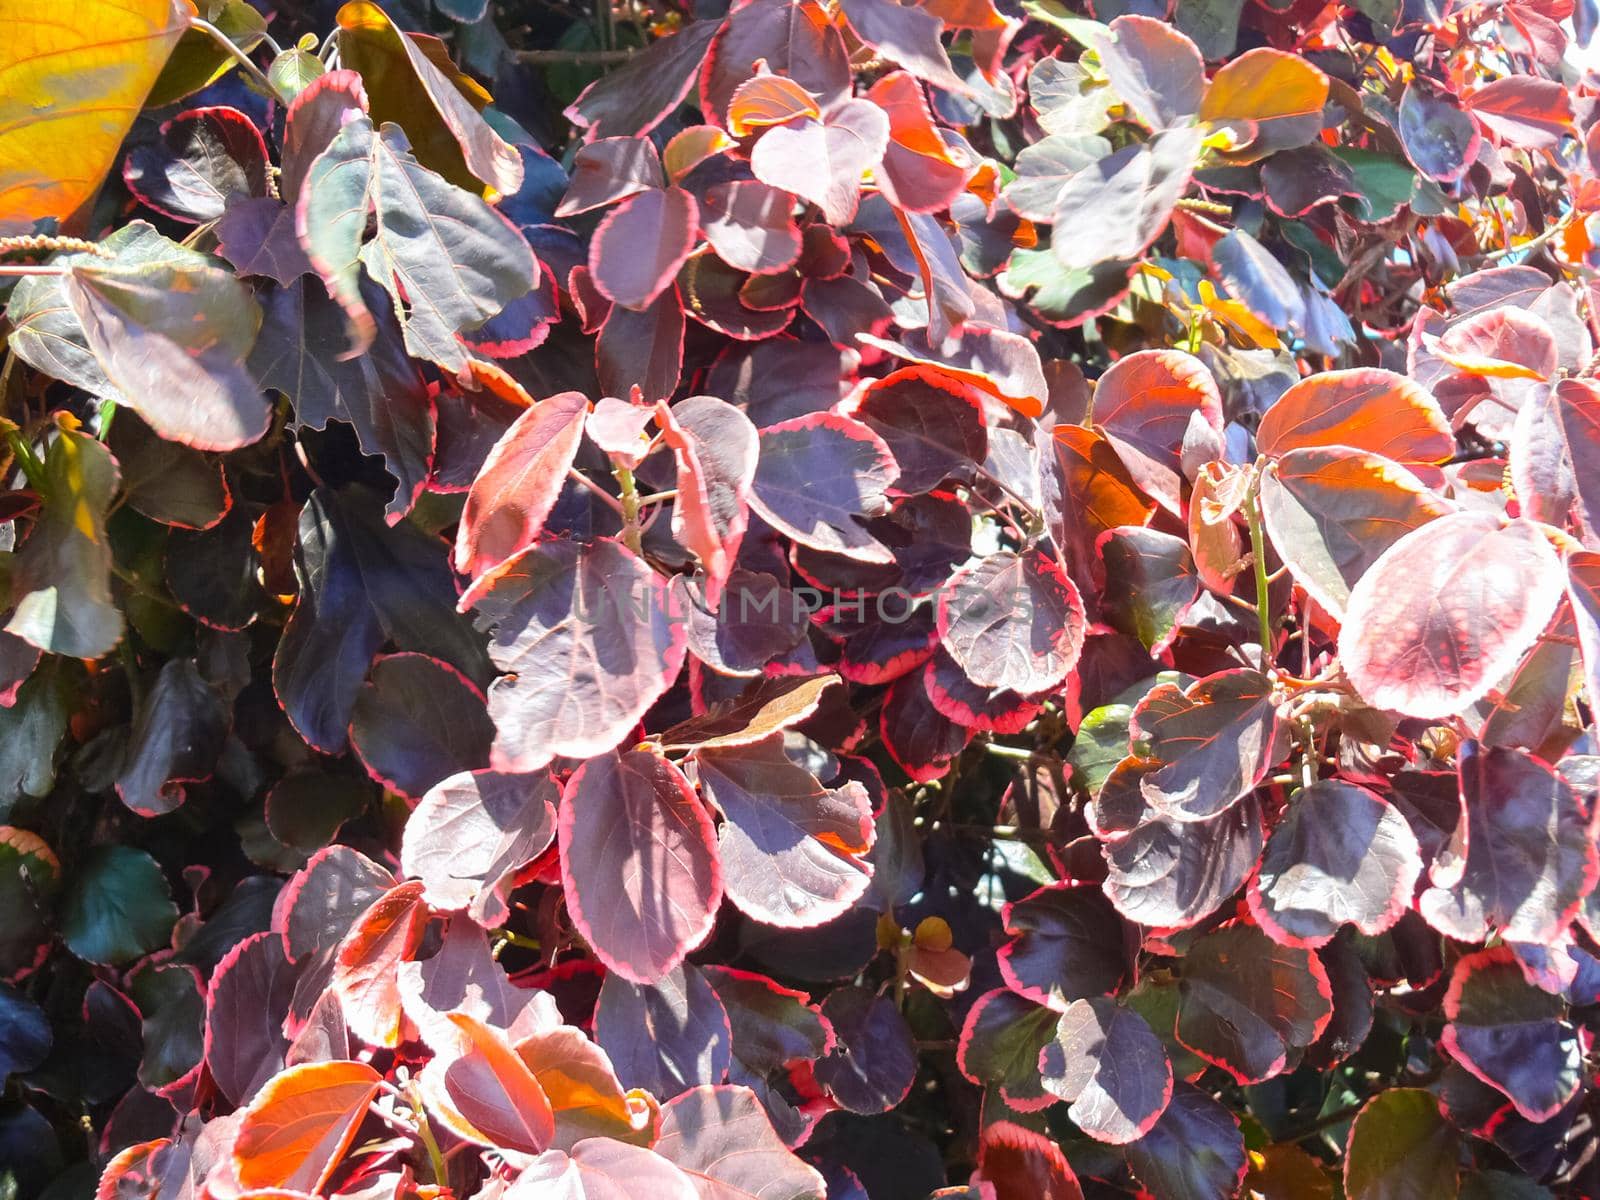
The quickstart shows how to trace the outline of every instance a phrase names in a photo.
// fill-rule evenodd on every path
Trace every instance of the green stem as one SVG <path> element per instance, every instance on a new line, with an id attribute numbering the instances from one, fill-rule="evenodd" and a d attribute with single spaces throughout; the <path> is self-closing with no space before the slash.
<path id="1" fill-rule="evenodd" d="M 1269 592 L 1270 586 L 1266 565 L 1265 542 L 1259 500 L 1260 474 L 1262 465 L 1259 461 L 1256 466 L 1256 477 L 1251 487 L 1245 509 L 1251 541 L 1254 572 L 1257 591 L 1257 611 L 1263 670 L 1272 664 L 1273 636 Z"/>
<path id="2" fill-rule="evenodd" d="M 619 465 L 615 467 L 613 473 L 619 484 L 621 514 L 623 522 L 622 539 L 625 545 L 636 554 L 642 555 L 642 532 L 639 519 L 640 513 L 640 497 L 632 470 Z"/>
<path id="3" fill-rule="evenodd" d="M 197 17 L 190 17 L 189 26 L 209 37 L 270 95 L 286 106 L 293 97 L 287 97 L 274 86 L 268 76 L 220 29 L 208 22 Z"/>
<path id="4" fill-rule="evenodd" d="M 39 492 L 45 491 L 47 483 L 44 465 L 34 453 L 18 427 L 12 425 L 5 429 L 4 435 L 7 445 L 21 467 L 30 487 Z"/>
<path id="5" fill-rule="evenodd" d="M 420 1095 L 416 1094 L 413 1085 L 406 1092 L 406 1098 L 411 1107 L 416 1120 L 416 1131 L 427 1152 L 434 1183 L 442 1187 L 446 1186 L 448 1177 L 448 1169 L 444 1156 L 432 1131 Z"/>

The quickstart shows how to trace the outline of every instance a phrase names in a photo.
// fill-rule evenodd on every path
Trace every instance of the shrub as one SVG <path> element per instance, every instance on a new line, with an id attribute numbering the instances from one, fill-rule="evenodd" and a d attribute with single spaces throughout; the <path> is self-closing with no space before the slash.
<path id="1" fill-rule="evenodd" d="M 1599 1194 L 1590 1049 L 1600 997 L 1595 703 L 1600 694 L 1600 389 L 1595 381 L 1594 85 L 1569 52 L 1595 25 L 1593 4 L 1116 3 L 756 0 L 575 9 L 449 0 L 264 16 L 242 0 L 210 0 L 201 19 L 162 0 L 83 0 L 64 24 L 37 5 L 0 4 L 0 283 L 5 312 L 0 682 L 0 1158 L 10 1195 L 121 1197 L 915 1199 L 1585 1197 Z"/>

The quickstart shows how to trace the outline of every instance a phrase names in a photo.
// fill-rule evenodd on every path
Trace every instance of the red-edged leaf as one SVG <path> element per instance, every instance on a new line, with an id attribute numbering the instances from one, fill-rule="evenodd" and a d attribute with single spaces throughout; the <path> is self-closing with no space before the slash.
<path id="1" fill-rule="evenodd" d="M 753 482 L 751 506 L 775 528 L 807 546 L 868 562 L 891 562 L 891 552 L 871 535 L 859 519 L 881 515 L 889 506 L 887 491 L 898 477 L 898 468 L 888 447 L 878 435 L 861 422 L 831 413 L 819 413 L 770 426 L 760 432 L 760 452 Z"/>
<path id="2" fill-rule="evenodd" d="M 377 1072 L 362 1062 L 329 1062 L 295 1066 L 273 1078 L 245 1110 L 232 1146 L 232 1167 L 239 1184 L 246 1189 L 283 1189 L 305 1193 L 320 1193 L 349 1147 L 382 1082 Z"/>
<path id="3" fill-rule="evenodd" d="M 450 917 L 436 953 L 423 960 L 402 963 L 397 976 L 405 1013 L 415 1024 L 421 1039 L 435 1054 L 447 1057 L 466 1047 L 462 1034 L 451 1015 L 467 1014 L 497 1028 L 522 1028 L 531 1023 L 548 1024 L 555 1004 L 547 993 L 512 985 L 504 968 L 493 958 L 487 933 L 470 918 L 460 914 Z"/>
<path id="4" fill-rule="evenodd" d="M 1361 368 L 1315 374 L 1289 387 L 1263 416 L 1256 437 L 1259 452 L 1276 457 L 1306 447 L 1346 446 L 1408 464 L 1439 463 L 1455 452 L 1455 440 L 1448 420 L 1433 397 L 1418 384 L 1396 373 L 1374 368 Z"/>
<path id="5" fill-rule="evenodd" d="M 1432 886 L 1421 894 L 1417 908 L 1433 927 L 1460 940 L 1478 943 L 1496 931 L 1510 941 L 1545 944 L 1554 940 L 1570 923 L 1600 875 L 1600 858 L 1593 843 L 1593 823 L 1565 778 L 1525 751 L 1507 748 L 1484 748 L 1466 741 L 1460 751 L 1460 792 L 1464 825 L 1430 870 Z"/>
<path id="6" fill-rule="evenodd" d="M 724 815 L 718 846 L 728 898 L 758 922 L 796 929 L 819 925 L 844 912 L 866 891 L 872 869 L 863 857 L 873 845 L 874 833 L 870 801 L 864 788 L 853 780 L 838 788 L 824 788 L 810 771 L 792 762 L 785 753 L 782 738 L 776 735 L 753 745 L 701 751 L 696 756 L 696 772 L 708 798 Z"/>
<path id="7" fill-rule="evenodd" d="M 1592 380 L 1570 379 L 1557 382 L 1554 391 L 1555 403 L 1567 453 L 1570 459 L 1573 482 L 1584 519 L 1591 530 L 1600 530 L 1600 387 Z"/>
<path id="8" fill-rule="evenodd" d="M 1553 330 L 1540 316 L 1518 308 L 1503 306 L 1478 312 L 1451 326 L 1430 348 L 1438 359 L 1466 374 L 1492 380 L 1548 380 L 1559 367 L 1559 350 Z"/>
<path id="9" fill-rule="evenodd" d="M 845 43 L 823 7 L 809 0 L 752 0 L 733 11 L 713 42 L 701 75 L 701 109 L 711 120 L 725 119 L 733 92 L 756 73 L 756 63 L 764 61 L 769 72 L 789 77 L 815 97 L 824 111 L 851 94 L 851 73 Z"/>
<path id="10" fill-rule="evenodd" d="M 998 1088 L 1005 1103 L 1020 1111 L 1037 1111 L 1053 1103 L 1055 1098 L 1046 1091 L 1040 1077 L 1040 1056 L 1053 1037 L 1058 1017 L 1057 1013 L 1023 998 L 1008 989 L 998 989 L 980 996 L 969 1010 L 958 1042 L 956 1059 L 959 1070 L 971 1083 L 984 1088 Z"/>
<path id="11" fill-rule="evenodd" d="M 1151 807 L 1140 791 L 1142 779 L 1162 768 L 1153 760 L 1127 759 L 1113 771 L 1097 799 L 1097 824 L 1103 839 L 1102 853 L 1109 868 L 1105 891 L 1120 914 L 1146 926 L 1185 928 L 1193 926 L 1220 908 L 1243 885 L 1259 861 L 1264 837 L 1259 805 L 1252 795 L 1208 822 L 1177 821 Z M 1115 830 L 1107 829 L 1109 811 L 1124 810 Z"/>
<path id="12" fill-rule="evenodd" d="M 703 235 L 724 262 L 738 270 L 756 274 L 773 274 L 788 269 L 801 254 L 801 234 L 793 218 L 794 197 L 758 181 L 745 180 L 713 185 L 705 193 L 700 217 Z"/>
<path id="13" fill-rule="evenodd" d="M 1424 175 L 1440 182 L 1453 182 L 1461 178 L 1478 157 L 1481 139 L 1477 124 L 1453 95 L 1436 92 L 1422 81 L 1414 81 L 1407 86 L 1399 107 L 1396 128 L 1407 157 Z"/>
<path id="14" fill-rule="evenodd" d="M 616 973 L 607 976 L 600 990 L 594 1020 L 594 1034 L 625 1086 L 642 1089 L 665 1100 L 696 1086 L 722 1083 L 731 1063 L 731 1026 L 726 1012 L 711 983 L 693 965 L 679 964 L 651 984 L 632 984 Z"/>
<path id="15" fill-rule="evenodd" d="M 817 204 L 830 224 L 845 224 L 854 217 L 859 203 L 862 175 L 880 164 L 889 141 L 889 120 L 881 109 L 867 100 L 850 99 L 829 110 L 823 119 L 804 117 L 790 123 L 766 128 L 752 152 L 750 166 L 758 180 Z"/>
<path id="16" fill-rule="evenodd" d="M 815 1080 L 845 1109 L 864 1114 L 888 1112 L 905 1099 L 915 1079 L 918 1059 L 910 1030 L 892 998 L 854 985 L 833 990 L 823 1002 L 822 1013 L 836 1031 L 838 1041 L 833 1051 L 815 1063 Z"/>
<path id="17" fill-rule="evenodd" d="M 1148 1135 L 1165 1110 L 1173 1094 L 1173 1074 L 1165 1047 L 1141 1015 L 1107 997 L 1076 1000 L 1061 1016 L 1052 1041 L 1044 1047 L 1037 1066 L 1047 1091 L 1070 1103 L 1069 1115 L 1077 1126 L 1094 1139 L 1121 1146 Z"/>
<path id="18" fill-rule="evenodd" d="M 518 1040 L 514 1048 L 533 1073 L 552 1106 L 555 1127 L 552 1147 L 567 1150 L 588 1137 L 606 1136 L 642 1144 L 652 1136 L 656 1115 L 653 1101 L 637 1091 L 625 1091 L 604 1051 L 581 1030 L 567 1025 L 543 1030 Z"/>
<path id="19" fill-rule="evenodd" d="M 282 1030 L 293 999 L 295 976 L 280 938 L 269 930 L 243 939 L 218 963 L 210 982 L 206 1003 L 205 1058 L 208 1070 L 223 1095 L 236 1105 L 245 1105 L 283 1068 L 289 1043 Z"/>
<path id="20" fill-rule="evenodd" d="M 1281 726 L 1270 680 L 1256 671 L 1230 669 L 1205 678 L 1184 689 L 1167 682 L 1150 691 L 1135 709 L 1132 726 L 1134 737 L 1146 744 L 1148 756 L 1165 764 L 1141 780 L 1142 794 L 1158 809 L 1178 820 L 1205 820 L 1219 815 L 1254 788 L 1273 764 Z"/>
<path id="21" fill-rule="evenodd" d="M 1219 434 L 1223 427 L 1222 401 L 1215 382 L 1206 366 L 1191 355 L 1169 349 L 1136 352 L 1116 361 L 1095 385 L 1092 420 L 1111 440 L 1139 488 L 1174 512 L 1178 512 L 1180 455 L 1190 418 L 1196 412 Z"/>
<path id="22" fill-rule="evenodd" d="M 1330 86 L 1328 78 L 1308 60 L 1290 52 L 1262 47 L 1249 50 L 1226 63 L 1214 73 L 1198 114 L 1202 122 L 1230 125 L 1245 136 L 1246 147 L 1234 157 L 1251 162 L 1276 150 L 1291 148 L 1310 141 L 1321 127 Z"/>
<path id="23" fill-rule="evenodd" d="M 1527 75 L 1509 75 L 1489 82 L 1466 96 L 1465 105 L 1503 145 L 1531 149 L 1554 148 L 1565 136 L 1573 134 L 1574 115 L 1571 95 L 1560 81 Z"/>
<path id="24" fill-rule="evenodd" d="M 148 817 L 172 811 L 185 801 L 184 784 L 209 780 L 229 730 L 230 714 L 220 694 L 203 678 L 195 659 L 173 658 L 163 666 L 150 693 L 143 698 L 132 727 L 126 757 L 116 783 L 117 794 L 132 811 Z"/>
<path id="25" fill-rule="evenodd" d="M 442 1084 L 446 1095 L 483 1144 L 536 1154 L 549 1145 L 554 1133 L 554 1119 L 549 1100 L 527 1063 L 512 1047 L 503 1032 L 464 1012 L 448 1014 L 470 1048 L 445 1067 Z"/>
<path id="26" fill-rule="evenodd" d="M 404 875 L 421 879 L 427 904 L 441 910 L 465 910 L 486 926 L 502 925 L 508 915 L 506 900 L 515 873 L 549 847 L 555 836 L 555 804 L 559 799 L 559 788 L 547 774 L 517 775 L 483 770 L 455 773 L 430 788 L 407 819 L 399 858 Z"/>
<path id="27" fill-rule="evenodd" d="M 558 755 L 581 758 L 610 751 L 676 678 L 685 652 L 685 632 L 671 616 L 667 584 L 633 554 L 614 541 L 586 544 L 553 540 L 534 547 L 503 567 L 476 607 L 493 628 L 489 656 L 506 674 L 495 680 L 489 691 L 489 711 L 497 730 L 492 763 L 501 770 L 535 771 Z"/>
<path id="28" fill-rule="evenodd" d="M 1062 1013 L 1076 999 L 1112 994 L 1126 980 L 1129 965 L 1122 924 L 1103 893 L 1090 885 L 1051 885 L 1005 907 L 1002 918 L 1010 941 L 998 951 L 998 965 L 1008 986 L 1023 997 Z"/>
<path id="29" fill-rule="evenodd" d="M 985 1185 L 996 1200 L 1084 1200 L 1081 1186 L 1059 1146 L 1043 1134 L 1002 1119 L 986 1125 L 981 1136 L 978 1167 L 972 1178 L 981 1190 Z"/>
<path id="30" fill-rule="evenodd" d="M 421 882 L 410 881 L 393 886 L 358 918 L 339 946 L 334 965 L 331 987 L 339 999 L 350 1031 L 375 1046 L 392 1047 L 400 1042 L 406 1025 L 395 975 L 400 963 L 410 958 L 420 943 L 428 915 Z"/>
<path id="31" fill-rule="evenodd" d="M 1249 1164 L 1237 1119 L 1221 1104 L 1190 1083 L 1177 1084 L 1170 1102 L 1153 1129 L 1145 1137 L 1128 1145 L 1124 1151 L 1130 1171 L 1148 1194 L 1168 1200 L 1224 1200 L 1237 1194 Z"/>
<path id="32" fill-rule="evenodd" d="M 625 140 L 648 143 L 647 135 L 679 106 L 695 83 L 712 38 L 724 25 L 718 18 L 691 22 L 671 35 L 657 39 L 619 67 L 605 73 L 583 90 L 563 114 L 591 138 L 624 135 Z"/>
<path id="33" fill-rule="evenodd" d="M 1044 692 L 1059 685 L 1073 669 L 1082 650 L 1085 620 L 1082 601 L 1075 586 L 1052 560 L 1038 552 L 1023 555 L 1002 551 L 958 572 L 939 595 L 938 630 L 942 645 L 976 684 L 1026 693 Z"/>
<path id="34" fill-rule="evenodd" d="M 760 437 L 748 417 L 728 403 L 710 396 L 692 396 L 670 408 L 658 403 L 657 416 L 666 443 L 672 448 L 677 466 L 677 495 L 672 516 L 674 536 L 698 557 L 706 573 L 704 592 L 706 605 L 715 612 L 748 526 L 748 508 L 760 450 Z"/>
<path id="35" fill-rule="evenodd" d="M 591 243 L 588 263 L 591 277 L 600 293 L 623 307 L 642 312 L 670 285 L 697 242 L 698 207 L 693 195 L 677 187 L 644 191 L 613 210 L 600 224 Z"/>
<path id="36" fill-rule="evenodd" d="M 823 1200 L 828 1192 L 821 1174 L 794 1155 L 778 1138 L 753 1092 L 746 1088 L 701 1086 L 680 1094 L 662 1107 L 660 1134 L 654 1149 L 693 1178 L 701 1200 L 762 1200 L 765 1196 L 787 1200 Z"/>
<path id="37" fill-rule="evenodd" d="M 166 216 L 193 224 L 219 219 L 232 202 L 267 195 L 268 162 L 265 142 L 250 117 L 236 109 L 221 106 L 186 110 L 161 125 L 158 138 L 131 147 L 122 167 L 124 181 L 141 202 Z"/>
<path id="38" fill-rule="evenodd" d="M 1323 779 L 1297 793 L 1268 841 L 1257 876 L 1247 896 L 1257 923 L 1274 939 L 1289 946 L 1318 947 L 1330 942 L 1342 924 L 1353 924 L 1367 936 L 1377 936 L 1391 927 L 1408 908 L 1422 864 L 1417 840 L 1404 816 L 1375 793 L 1351 783 Z"/>
<path id="39" fill-rule="evenodd" d="M 1510 946 L 1500 945 L 1465 956 L 1456 963 L 1443 1004 L 1446 1025 L 1440 1043 L 1466 1070 L 1509 1097 L 1518 1112 L 1531 1122 L 1545 1122 L 1554 1116 L 1575 1096 L 1586 1080 L 1584 1041 L 1565 1019 L 1565 1000 L 1528 984 Z"/>
<path id="40" fill-rule="evenodd" d="M 971 89 L 954 70 L 940 40 L 943 23 L 932 13 L 921 7 L 901 4 L 896 0 L 843 0 L 840 7 L 851 28 L 862 41 L 919 78 L 958 95 L 970 95 Z"/>
<path id="41" fill-rule="evenodd" d="M 1241 1083 L 1258 1083 L 1283 1072 L 1291 1049 L 1309 1046 L 1318 1039 L 1332 1016 L 1331 982 L 1319 958 L 1307 950 L 1281 946 L 1254 927 L 1237 925 L 1213 932 L 1193 943 L 1183 959 L 1177 1034 L 1182 1044 L 1209 1062 L 1221 1067 Z"/>
<path id="42" fill-rule="evenodd" d="M 921 673 L 913 671 L 896 679 L 885 696 L 880 714 L 879 729 L 885 748 L 896 763 L 915 783 L 940 778 L 972 739 L 973 730 L 946 718 L 931 702 Z"/>
<path id="43" fill-rule="evenodd" d="M 637 385 L 646 404 L 669 398 L 677 389 L 682 368 L 685 321 L 683 308 L 676 286 L 664 289 L 644 311 L 636 311 L 617 305 L 610 307 L 595 343 L 596 369 L 603 392 L 627 395 Z"/>
<path id="44" fill-rule="evenodd" d="M 575 923 L 605 965 L 625 978 L 643 984 L 660 979 L 710 934 L 724 889 L 712 822 L 683 774 L 662 757 L 634 749 L 621 755 L 610 753 L 591 759 L 571 777 L 563 793 L 559 814 L 558 837 L 566 898 Z"/>
<path id="45" fill-rule="evenodd" d="M 1352 588 L 1388 548 L 1402 536 L 1453 511 L 1453 505 L 1429 490 L 1413 472 L 1378 454 L 1336 446 L 1289 450 L 1262 475 L 1259 496 L 1266 531 L 1294 579 L 1329 613 L 1343 618 Z"/>
<path id="46" fill-rule="evenodd" d="M 1174 208 L 1188 186 L 1201 145 L 1201 135 L 1196 127 L 1181 127 L 1162 132 L 1148 142 L 1134 142 L 1073 173 L 1057 193 L 1050 216 L 1053 225 L 1050 247 L 1059 264 L 1069 270 L 1087 271 L 1105 262 L 1138 259 L 1166 229 Z"/>
<path id="47" fill-rule="evenodd" d="M 944 211 L 965 188 L 975 166 L 963 151 L 946 141 L 933 121 L 920 84 L 906 72 L 894 72 L 877 81 L 866 95 L 885 112 L 889 122 L 889 141 L 875 176 L 884 195 L 896 208 L 906 212 L 935 213 Z M 920 11 L 895 4 L 891 6 L 907 14 Z"/>
<path id="48" fill-rule="evenodd" d="M 894 487 L 902 493 L 927 492 L 950 476 L 964 474 L 984 461 L 989 446 L 982 408 L 976 390 L 934 368 L 911 365 L 869 384 L 857 400 L 853 415 L 881 437 L 901 470 Z"/>
<path id="49" fill-rule="evenodd" d="M 736 138 L 748 137 L 755 130 L 804 118 L 821 119 L 822 111 L 813 95 L 793 79 L 783 75 L 759 74 L 739 85 L 730 99 L 727 116 L 728 131 Z"/>
<path id="50" fill-rule="evenodd" d="M 486 767 L 495 731 L 486 711 L 483 694 L 454 668 L 423 654 L 401 653 L 385 656 L 375 664 L 353 707 L 350 731 L 350 745 L 371 776 L 392 791 L 410 798 L 419 798 L 435 784 L 459 770 Z"/>
<path id="51" fill-rule="evenodd" d="M 1005 733 L 1020 733 L 1036 716 L 1043 701 L 1043 696 L 1026 696 L 1007 689 L 988 688 L 974 682 L 941 646 L 923 668 L 923 682 L 929 700 L 935 709 L 947 719 L 976 732 Z"/>
<path id="52" fill-rule="evenodd" d="M 1580 551 L 1568 555 L 1568 591 L 1574 616 L 1585 669 L 1585 681 L 1591 705 L 1600 704 L 1600 552 Z"/>
<path id="53" fill-rule="evenodd" d="M 836 675 L 825 674 L 807 678 L 772 678 L 755 683 L 737 696 L 711 707 L 704 713 L 668 730 L 659 737 L 660 744 L 668 748 L 688 748 L 751 745 L 775 733 L 802 723 L 816 712 L 824 691 L 840 681 Z"/>
<path id="54" fill-rule="evenodd" d="M 580 392 L 562 392 L 525 409 L 494 445 L 470 488 L 460 521 L 454 551 L 456 570 L 476 581 L 536 542 L 559 495 L 582 438 L 589 404 Z"/>
<path id="55" fill-rule="evenodd" d="M 1421 717 L 1449 717 L 1483 696 L 1512 669 L 1550 619 L 1564 591 L 1561 564 L 1540 526 L 1523 518 L 1504 523 L 1492 513 L 1470 511 L 1449 515 L 1421 526 L 1392 544 L 1352 588 L 1339 641 L 1340 659 L 1361 696 L 1371 705 Z"/>
<path id="56" fill-rule="evenodd" d="M 1068 573 L 1084 596 L 1099 595 L 1103 573 L 1096 550 L 1100 535 L 1115 527 L 1144 525 L 1157 508 L 1143 493 L 1110 440 L 1104 434 L 1077 424 L 1056 425 L 1051 442 L 1053 457 L 1046 493 L 1051 535 L 1062 556 Z"/>
<path id="57" fill-rule="evenodd" d="M 546 1197 L 559 1197 L 563 1200 L 621 1200 L 625 1197 L 642 1194 L 661 1200 L 702 1200 L 692 1178 L 669 1161 L 650 1150 L 610 1138 L 589 1138 L 575 1144 L 569 1153 L 553 1149 L 540 1156 L 520 1172 L 515 1183 L 506 1190 L 507 1200 L 542 1200 Z"/>
<path id="58" fill-rule="evenodd" d="M 566 195 L 553 214 L 558 217 L 567 217 L 595 209 L 662 186 L 664 181 L 660 159 L 654 144 L 647 138 L 625 137 L 607 137 L 582 145 L 575 153 Z"/>
<path id="59" fill-rule="evenodd" d="M 1183 620 L 1200 594 L 1202 582 L 1189 543 L 1181 537 L 1136 525 L 1110 529 L 1101 534 L 1096 547 L 1103 565 L 1105 584 L 1102 596 L 1103 617 L 1113 628 L 1137 638 L 1149 650 L 1157 653 L 1166 648 L 1177 634 Z"/>
<path id="60" fill-rule="evenodd" d="M 1203 59 L 1192 40 L 1166 21 L 1140 15 L 1120 15 L 1110 22 L 1106 34 L 1094 37 L 1091 44 L 1099 57 L 1113 92 L 1136 117 L 1152 130 L 1160 130 L 1186 123 L 1198 112 L 1206 90 Z"/>

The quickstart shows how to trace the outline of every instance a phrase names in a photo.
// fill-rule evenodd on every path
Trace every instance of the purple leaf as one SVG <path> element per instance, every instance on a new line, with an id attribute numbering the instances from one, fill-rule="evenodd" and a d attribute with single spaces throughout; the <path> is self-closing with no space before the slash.
<path id="1" fill-rule="evenodd" d="M 1161 684 L 1144 697 L 1135 709 L 1132 724 L 1133 737 L 1147 745 L 1146 756 L 1165 764 L 1141 780 L 1142 794 L 1160 811 L 1178 820 L 1208 820 L 1227 810 L 1255 787 L 1274 763 L 1281 725 L 1271 684 L 1263 674 L 1249 670 L 1226 670 L 1198 681 L 1185 690 L 1172 683 Z"/>
<path id="2" fill-rule="evenodd" d="M 632 984 L 618 974 L 609 975 L 601 988 L 595 1019 L 595 1039 L 610 1059 L 624 1087 L 644 1089 L 659 1098 L 670 1099 L 698 1086 L 721 1084 L 731 1063 L 731 1037 L 728 1017 L 712 986 L 694 966 L 681 965 L 668 970 L 651 985 Z"/>
<path id="3" fill-rule="evenodd" d="M 1148 1135 L 1166 1109 L 1173 1094 L 1173 1074 L 1165 1048 L 1141 1015 L 1109 998 L 1078 999 L 1060 1016 L 1053 1040 L 1044 1047 L 1038 1065 L 1046 1091 L 1070 1103 L 1069 1115 L 1077 1126 L 1094 1139 L 1121 1146 Z"/>
<path id="4" fill-rule="evenodd" d="M 1237 1194 L 1249 1164 L 1237 1120 L 1225 1107 L 1197 1088 L 1185 1083 L 1177 1085 L 1165 1112 L 1146 1136 L 1127 1146 L 1124 1152 L 1130 1172 L 1149 1194 L 1166 1200 L 1224 1200 Z"/>
<path id="5" fill-rule="evenodd" d="M 870 534 L 858 518 L 878 516 L 889 508 L 887 490 L 898 477 L 898 468 L 886 444 L 863 423 L 831 413 L 819 413 L 770 426 L 760 432 L 760 454 L 754 478 L 751 506 L 775 528 L 807 546 L 870 562 L 891 562 L 891 552 Z"/>
<path id="6" fill-rule="evenodd" d="M 258 129 L 246 114 L 228 106 L 186 110 L 162 124 L 157 139 L 132 146 L 124 162 L 123 179 L 140 202 L 166 216 L 188 223 L 202 223 L 219 219 L 236 199 L 267 196 L 268 159 L 265 143 Z"/>
<path id="7" fill-rule="evenodd" d="M 693 196 L 681 188 L 650 189 L 628 199 L 610 212 L 597 229 L 590 246 L 589 261 L 590 274 L 600 293 L 623 307 L 643 312 L 672 281 L 697 242 L 698 208 Z"/>
<path id="8" fill-rule="evenodd" d="M 836 1102 L 854 1113 L 871 1114 L 891 1111 L 908 1095 L 916 1075 L 917 1057 L 912 1034 L 892 999 L 854 985 L 832 991 L 823 1002 L 822 1015 L 831 1022 L 838 1039 L 833 1051 L 815 1063 L 815 1079 Z"/>
<path id="9" fill-rule="evenodd" d="M 998 952 L 999 969 L 1008 986 L 1020 995 L 1061 1013 L 1076 999 L 1113 994 L 1128 977 L 1129 965 L 1126 928 L 1101 891 L 1089 885 L 1060 884 L 1043 887 L 1003 909 L 1004 928 L 1011 939 Z"/>

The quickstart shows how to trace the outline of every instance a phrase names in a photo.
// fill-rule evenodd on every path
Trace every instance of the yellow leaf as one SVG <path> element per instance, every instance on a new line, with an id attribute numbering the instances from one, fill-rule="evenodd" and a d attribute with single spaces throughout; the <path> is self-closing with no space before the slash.
<path id="1" fill-rule="evenodd" d="M 68 6 L 41 0 L 0 0 L 0 171 L 0 235 L 30 230 L 40 219 L 55 218 L 64 223 L 92 199 L 187 22 L 188 6 L 179 0 L 80 0 Z"/>

